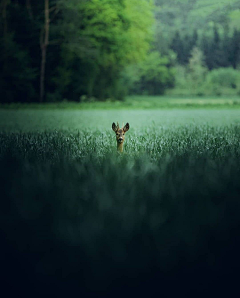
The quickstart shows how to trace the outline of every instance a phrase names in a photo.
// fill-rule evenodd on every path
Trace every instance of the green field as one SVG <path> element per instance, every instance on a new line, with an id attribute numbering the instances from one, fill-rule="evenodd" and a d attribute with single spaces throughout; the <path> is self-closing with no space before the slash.
<path id="1" fill-rule="evenodd" d="M 75 289 L 105 297 L 116 293 L 146 293 L 157 285 L 159 292 L 166 290 L 170 293 L 176 291 L 207 293 L 222 284 L 228 287 L 238 279 L 235 270 L 240 264 L 239 256 L 240 240 L 239 234 L 240 190 L 240 109 L 229 109 L 220 107 L 216 109 L 168 109 L 142 110 L 125 109 L 113 110 L 43 109 L 4 109 L 0 110 L 0 168 L 2 203 L 0 214 L 5 256 L 2 260 L 6 266 L 5 275 L 8 279 L 24 274 L 25 284 L 20 278 L 18 286 L 27 287 L 28 282 L 59 287 L 59 291 Z M 129 122 L 131 128 L 126 134 L 124 154 L 117 153 L 115 136 L 110 126 L 113 122 Z M 13 272 L 10 265 L 17 261 L 19 266 Z M 100 289 L 102 294 L 96 294 Z"/>
<path id="2" fill-rule="evenodd" d="M 112 100 L 110 99 L 105 101 L 75 102 L 69 102 L 65 100 L 61 102 L 51 103 L 22 103 L 0 104 L 0 109 L 11 110 L 22 109 L 47 110 L 51 109 L 53 110 L 57 109 L 66 110 L 91 110 L 95 109 L 100 110 L 126 110 L 167 109 L 194 109 L 199 108 L 216 109 L 236 109 L 240 108 L 240 96 L 218 97 L 198 97 L 190 96 L 186 97 L 160 96 L 129 96 L 123 101 Z"/>
<path id="3" fill-rule="evenodd" d="M 207 125 L 216 126 L 224 126 L 232 124 L 239 124 L 240 109 L 190 109 L 175 109 L 135 110 L 84 110 L 55 109 L 51 110 L 26 109 L 14 110 L 0 110 L 0 129 L 3 131 L 20 131 L 24 132 L 45 131 L 61 130 L 74 131 L 89 130 L 90 136 L 93 131 L 100 130 L 104 132 L 111 131 L 112 122 L 118 122 L 122 125 L 123 122 L 129 122 L 131 127 L 129 134 L 130 138 L 133 134 L 142 134 L 141 130 L 147 129 L 148 130 L 153 127 L 163 129 L 168 129 L 186 125 L 191 126 Z"/>

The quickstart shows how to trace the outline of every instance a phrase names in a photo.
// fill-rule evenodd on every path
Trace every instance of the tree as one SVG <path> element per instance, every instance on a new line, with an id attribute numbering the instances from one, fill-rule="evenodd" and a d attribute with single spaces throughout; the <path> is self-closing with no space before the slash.
<path id="1" fill-rule="evenodd" d="M 166 56 L 161 56 L 158 51 L 153 51 L 148 54 L 145 60 L 134 66 L 130 66 L 125 74 L 125 80 L 129 88 L 131 93 L 144 94 L 155 95 L 159 95 L 164 94 L 165 90 L 174 86 L 175 71 L 171 64 L 170 59 Z M 128 83 L 131 82 L 131 84 Z"/>
<path id="2" fill-rule="evenodd" d="M 184 45 L 184 44 L 180 35 L 179 31 L 176 31 L 176 33 L 172 41 L 172 43 L 170 47 L 177 55 L 178 61 L 180 64 L 184 64 L 185 62 Z"/>
<path id="3" fill-rule="evenodd" d="M 147 53 L 152 36 L 152 31 L 153 17 L 151 1 L 145 0 L 140 2 L 136 0 L 130 0 L 126 1 L 120 0 L 115 1 L 107 0 L 93 0 L 90 2 L 73 0 L 69 2 L 62 2 L 63 16 L 62 31 L 62 37 L 65 43 L 62 49 L 65 56 L 69 57 L 68 66 L 62 58 L 64 63 L 60 65 L 59 70 L 62 74 L 64 68 L 71 68 L 71 64 L 77 67 L 78 79 L 75 77 L 69 80 L 75 83 L 74 89 L 76 90 L 76 85 L 86 86 L 79 91 L 78 97 L 82 94 L 88 95 L 89 97 L 94 96 L 101 99 L 108 97 L 117 97 L 116 90 L 116 86 L 121 76 L 121 72 L 127 64 L 139 62 Z M 56 81 L 61 82 L 60 75 Z M 64 87 L 67 93 L 68 86 Z M 75 76 L 73 72 L 70 76 Z M 81 84 L 80 80 L 85 83 Z"/>
<path id="4" fill-rule="evenodd" d="M 231 48 L 229 52 L 230 52 L 229 59 L 231 64 L 234 69 L 238 68 L 237 67 L 240 63 L 240 31 L 239 31 L 235 29 L 234 32 L 233 36 L 231 40 Z"/>
<path id="5" fill-rule="evenodd" d="M 53 5 L 50 9 L 50 5 L 49 0 L 44 0 L 44 25 L 41 31 L 40 36 L 41 57 L 40 79 L 40 102 L 42 102 L 44 98 L 45 94 L 45 73 L 46 65 L 47 49 L 49 45 L 49 38 L 50 24 L 51 20 L 50 17 L 50 13 L 52 12 L 54 16 L 59 12 L 59 8 L 57 4 Z M 31 2 L 27 1 L 27 7 L 31 18 L 33 17 L 32 14 L 30 3 Z"/>
<path id="6" fill-rule="evenodd" d="M 154 21 L 152 1 L 146 0 L 139 1 L 135 0 L 93 0 L 89 1 L 83 0 L 47 0 L 41 1 L 21 0 L 2 0 L 0 7 L 1 18 L 0 23 L 1 36 L 0 41 L 0 60 L 3 66 L 0 73 L 0 83 L 5 100 L 25 100 L 23 101 L 61 99 L 63 96 L 76 101 L 83 94 L 100 98 L 117 97 L 117 87 L 123 68 L 130 63 L 135 63 L 143 59 L 149 48 L 152 35 L 152 26 Z M 26 89 L 35 91 L 29 93 Z M 9 86 L 15 85 L 14 89 Z"/>
<path id="7" fill-rule="evenodd" d="M 205 58 L 205 62 L 209 70 L 210 69 L 212 68 L 211 54 L 211 50 L 210 39 L 204 34 L 201 38 L 200 46 L 202 51 Z"/>
<path id="8" fill-rule="evenodd" d="M 194 47 L 191 53 L 191 56 L 189 60 L 188 69 L 188 75 L 189 81 L 192 87 L 196 89 L 203 84 L 207 72 L 207 68 L 206 68 L 204 56 L 202 52 L 199 48 L 195 47 Z"/>
<path id="9" fill-rule="evenodd" d="M 45 89 L 44 91 L 45 72 L 46 58 L 47 49 L 49 42 L 49 27 L 50 23 L 49 14 L 49 0 L 46 0 L 44 1 L 45 5 L 45 9 L 44 7 L 45 14 L 44 12 L 45 18 L 44 28 L 43 31 L 41 33 L 40 43 L 41 51 L 41 63 L 40 82 L 40 102 L 44 101 L 43 100 L 44 94 Z"/>

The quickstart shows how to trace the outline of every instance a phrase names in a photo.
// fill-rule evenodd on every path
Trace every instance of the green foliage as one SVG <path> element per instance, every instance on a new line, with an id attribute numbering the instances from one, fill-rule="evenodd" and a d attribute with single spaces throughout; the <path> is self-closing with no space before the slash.
<path id="1" fill-rule="evenodd" d="M 177 30 L 168 48 L 172 50 L 176 53 L 177 57 L 177 62 L 181 65 L 187 65 L 191 56 L 191 53 L 195 47 L 199 48 L 203 53 L 205 57 L 205 63 L 209 70 L 221 67 L 231 67 L 236 68 L 240 61 L 240 53 L 239 46 L 240 35 L 239 31 L 235 30 L 234 31 L 230 30 L 228 25 L 224 29 L 219 26 L 212 24 L 208 30 L 198 34 L 199 30 L 195 30 L 190 34 L 182 32 L 181 33 Z"/>
<path id="2" fill-rule="evenodd" d="M 208 73 L 206 80 L 205 88 L 207 89 L 209 93 L 217 95 L 220 95 L 229 92 L 229 94 L 233 94 L 234 93 L 240 95 L 240 71 L 230 68 L 219 68 Z"/>
<path id="3" fill-rule="evenodd" d="M 240 16 L 240 8 L 237 9 L 229 13 L 229 19 L 230 17 L 232 27 L 236 29 L 240 30 L 240 26 L 239 22 Z"/>
<path id="4" fill-rule="evenodd" d="M 143 59 L 148 51 L 153 34 L 152 28 L 154 21 L 152 1 L 144 0 L 140 2 L 136 0 L 93 0 L 89 1 L 81 0 L 58 1 L 50 0 L 49 5 L 50 18 L 49 29 L 50 34 L 47 48 L 45 86 L 47 101 L 54 101 L 66 98 L 72 100 L 79 101 L 82 95 L 99 99 L 114 98 L 122 98 L 123 94 L 120 83 L 122 69 L 131 63 L 137 63 Z M 7 1 L 1 12 L 3 18 L 1 23 L 0 29 L 3 34 L 0 52 L 5 65 L 1 75 L 8 78 L 8 82 L 3 78 L 0 82 L 1 86 L 6 92 L 4 99 L 10 101 L 23 101 L 22 89 L 26 90 L 26 101 L 32 101 L 37 99 L 39 91 L 39 82 L 41 59 L 41 52 L 39 43 L 40 37 L 44 35 L 44 25 L 45 19 L 43 3 L 34 3 L 30 1 Z M 7 85 L 14 81 L 16 88 L 12 95 Z M 8 42 L 12 37 L 12 45 Z M 14 74 L 17 78 L 16 82 Z M 25 82 L 21 81 L 25 78 Z"/>
<path id="5" fill-rule="evenodd" d="M 239 10 L 240 6 L 239 1 L 218 1 L 212 0 L 208 1 L 202 0 L 171 1 L 157 0 L 155 2 L 158 8 L 156 12 L 157 25 L 155 29 L 155 46 L 161 53 L 166 54 L 171 48 L 177 55 L 177 62 L 182 65 L 187 65 L 193 48 L 198 47 L 204 53 L 206 65 L 210 70 L 220 67 L 232 67 L 236 68 L 239 63 L 240 52 L 238 47 L 239 41 L 239 33 L 234 33 L 234 27 L 236 32 L 239 31 L 237 26 L 233 27 L 229 15 Z"/>
<path id="6" fill-rule="evenodd" d="M 109 122 L 109 126 L 102 126 L 101 118 L 93 116 L 95 120 L 83 122 L 80 114 L 75 116 L 80 124 L 79 131 L 66 130 L 29 133 L 0 133 L 0 168 L 2 205 L 0 211 L 2 239 L 1 246 L 1 267 L 5 274 L 4 279 L 15 284 L 19 293 L 28 288 L 31 293 L 37 287 L 45 289 L 45 285 L 56 294 L 69 290 L 90 295 L 94 291 L 104 293 L 104 297 L 116 297 L 116 288 L 121 296 L 131 291 L 138 296 L 144 292 L 149 293 L 149 289 L 156 289 L 154 293 L 179 293 L 179 289 L 189 289 L 191 293 L 197 288 L 206 297 L 211 289 L 215 293 L 224 285 L 229 294 L 230 285 L 236 274 L 235 268 L 239 266 L 239 218 L 240 206 L 239 201 L 240 155 L 239 140 L 240 136 L 239 110 L 236 114 L 238 123 L 233 124 L 232 113 L 226 110 L 230 118 L 225 124 L 222 112 L 195 111 L 199 116 L 197 124 L 195 115 L 188 115 L 194 118 L 190 125 L 182 111 L 173 111 L 170 126 L 166 122 L 169 117 L 168 112 L 160 126 L 157 122 L 150 124 L 152 112 L 147 115 L 148 124 L 136 114 L 136 119 L 128 118 L 130 129 L 126 137 L 125 154 L 120 155 L 115 152 L 115 137 L 111 129 L 111 122 L 102 110 L 102 118 Z M 155 119 L 161 119 L 166 112 L 159 111 Z M 180 118 L 184 121 L 174 125 L 172 120 Z M 209 124 L 213 119 L 213 113 L 215 118 L 215 125 Z M 17 264 L 15 271 L 9 270 Z M 203 289 L 202 284 L 210 285 Z M 47 118 L 51 121 L 49 112 Z"/>
<path id="7" fill-rule="evenodd" d="M 215 23 L 220 25 L 224 27 L 225 25 L 229 23 L 229 15 L 231 17 L 230 21 L 234 19 L 235 14 L 233 14 L 234 11 L 238 11 L 240 7 L 239 1 L 235 0 L 225 0 L 220 2 L 217 0 L 161 0 L 155 0 L 155 5 L 159 8 L 156 13 L 156 17 L 162 22 L 162 26 L 158 29 L 165 31 L 167 37 L 167 33 L 171 38 L 176 30 L 183 31 L 186 33 L 191 33 L 192 30 L 197 29 L 206 30 L 211 23 Z"/>
<path id="8" fill-rule="evenodd" d="M 183 95 L 214 96 L 239 96 L 240 92 L 239 81 L 240 83 L 240 71 L 232 68 L 220 68 L 210 71 L 206 71 L 206 69 L 201 69 L 196 68 L 196 72 L 193 78 L 184 67 L 178 66 L 176 69 L 176 82 L 175 89 L 171 91 L 168 91 L 168 95 Z"/>
<path id="9" fill-rule="evenodd" d="M 221 68 L 223 69 L 219 69 L 211 71 L 208 76 L 208 80 L 210 84 L 227 87 L 230 88 L 237 88 L 237 87 L 240 83 L 240 72 L 231 68 Z"/>
<path id="10" fill-rule="evenodd" d="M 206 75 L 208 71 L 208 70 L 205 64 L 203 52 L 199 49 L 200 48 L 194 47 L 191 53 L 191 58 L 190 56 L 189 62 L 186 68 L 182 66 L 179 65 L 176 69 L 176 83 L 175 88 L 177 89 L 172 92 L 180 92 L 176 90 L 182 90 L 183 93 L 185 92 L 183 90 L 187 90 L 187 93 L 194 95 L 203 95 L 204 90 L 203 89 L 203 85 L 205 82 Z"/>
<path id="11" fill-rule="evenodd" d="M 182 66 L 178 66 L 176 69 L 176 81 L 175 90 L 167 92 L 170 94 L 181 95 L 193 94 L 192 95 L 204 96 L 208 95 L 212 96 L 227 95 L 239 95 L 240 85 L 239 86 L 240 78 L 240 71 L 232 68 L 220 68 L 209 71 L 206 66 L 205 62 L 205 58 L 202 52 L 196 47 L 192 50 L 192 55 L 186 68 Z"/>
<path id="12" fill-rule="evenodd" d="M 195 89 L 202 85 L 205 80 L 206 72 L 207 74 L 207 69 L 205 65 L 204 56 L 202 52 L 197 47 L 193 48 L 193 49 L 191 53 L 191 57 L 190 57 L 188 66 L 187 71 L 187 79 L 189 84 L 190 84 L 189 88 Z"/>
<path id="13" fill-rule="evenodd" d="M 173 86 L 174 80 L 175 71 L 171 64 L 170 59 L 166 56 L 161 56 L 159 52 L 153 51 L 147 55 L 146 59 L 137 65 L 128 67 L 125 73 L 125 80 L 131 94 L 144 94 L 155 95 L 164 94 L 165 89 L 169 88 Z"/>
<path id="14" fill-rule="evenodd" d="M 136 0 L 126 1 L 119 0 L 117 1 L 104 0 L 80 1 L 63 2 L 62 3 L 65 20 L 63 27 L 68 29 L 63 32 L 63 37 L 69 44 L 69 49 L 73 51 L 77 56 L 83 57 L 91 55 L 96 59 L 100 67 L 107 68 L 116 65 L 121 66 L 131 62 L 141 60 L 145 55 L 149 47 L 149 42 L 151 39 L 151 27 L 153 22 L 151 8 L 149 1 L 141 1 L 136 7 Z M 84 47 L 84 39 L 88 40 L 90 48 L 93 52 L 87 53 Z M 140 18 L 142 20 L 141 25 L 137 23 Z M 82 43 L 74 44 L 82 39 Z M 72 17 L 73 10 L 75 18 Z"/>
<path id="15" fill-rule="evenodd" d="M 196 46 L 204 54 L 205 66 L 210 70 L 225 67 L 232 67 L 237 70 L 240 61 L 240 51 L 239 47 L 240 35 L 236 21 L 240 7 L 238 1 L 232 0 L 219 3 L 215 0 L 186 0 L 182 1 L 154 0 L 68 0 L 49 0 L 49 12 L 50 16 L 49 31 L 49 44 L 46 44 L 46 66 L 44 82 L 46 92 L 45 101 L 53 102 L 65 99 L 78 102 L 83 98 L 87 101 L 122 100 L 128 93 L 147 94 L 163 94 L 175 85 L 175 73 L 174 66 L 178 64 L 187 66 L 193 50 Z M 41 54 L 39 40 L 44 36 L 45 26 L 44 2 L 31 0 L 23 1 L 3 0 L 1 7 L 0 33 L 2 33 L 0 49 L 0 61 L 3 66 L 0 72 L 0 85 L 2 92 L 1 101 L 9 102 L 16 101 L 37 101 L 39 97 Z M 194 70 L 186 69 L 186 80 L 190 80 L 194 85 L 190 88 L 195 90 L 192 94 L 204 94 L 199 80 L 201 70 L 194 66 Z"/>
<path id="16" fill-rule="evenodd" d="M 136 0 L 126 1 L 113 1 L 105 0 L 103 1 L 96 0 L 89 2 L 78 2 L 62 3 L 64 10 L 64 23 L 67 29 L 63 31 L 63 38 L 69 42 L 64 48 L 62 56 L 63 65 L 59 67 L 59 71 L 57 83 L 65 87 L 63 91 L 64 96 L 68 98 L 72 97 L 69 91 L 74 89 L 78 97 L 73 98 L 78 101 L 81 95 L 103 99 L 112 98 L 122 99 L 125 94 L 124 87 L 121 86 L 121 80 L 120 75 L 121 71 L 127 64 L 139 61 L 144 58 L 149 48 L 149 44 L 152 35 L 151 28 L 153 21 L 151 1 L 143 1 L 137 4 Z M 68 77 L 68 85 L 61 74 L 65 72 L 70 74 Z M 68 60 L 64 59 L 65 55 L 69 56 L 68 52 L 73 53 Z M 72 18 L 73 10 L 75 18 Z M 141 25 L 137 20 L 141 19 Z M 68 72 L 71 68 L 72 73 Z M 63 84 L 60 83 L 63 79 Z M 79 35 L 81 37 L 79 42 Z"/>

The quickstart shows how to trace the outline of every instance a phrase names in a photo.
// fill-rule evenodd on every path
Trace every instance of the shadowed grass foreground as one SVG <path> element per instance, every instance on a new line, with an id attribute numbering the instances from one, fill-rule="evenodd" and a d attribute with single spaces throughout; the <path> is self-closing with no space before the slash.
<path id="1" fill-rule="evenodd" d="M 239 235 L 240 189 L 239 183 L 240 173 L 240 129 L 239 125 L 220 127 L 203 126 L 190 128 L 181 126 L 174 130 L 169 129 L 145 131 L 138 137 L 133 134 L 131 142 L 127 142 L 125 155 L 111 154 L 116 150 L 111 141 L 110 133 L 97 131 L 91 135 L 84 131 L 77 133 L 58 132 L 40 133 L 0 133 L 0 169 L 2 206 L 0 213 L 4 254 L 2 254 L 6 281 L 15 284 L 17 289 L 50 288 L 56 292 L 76 290 L 83 293 L 94 293 L 98 296 L 115 295 L 133 290 L 135 294 L 144 291 L 148 292 L 150 288 L 163 293 L 166 289 L 169 293 L 177 291 L 191 292 L 194 288 L 203 293 L 221 288 L 219 283 L 223 282 L 226 287 L 230 286 L 237 277 L 235 270 L 239 265 L 239 257 L 240 239 Z"/>

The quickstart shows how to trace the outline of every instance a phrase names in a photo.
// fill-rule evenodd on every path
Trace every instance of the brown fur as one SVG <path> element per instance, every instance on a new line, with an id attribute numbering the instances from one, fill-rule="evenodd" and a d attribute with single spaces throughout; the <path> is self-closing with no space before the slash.
<path id="1" fill-rule="evenodd" d="M 117 126 L 114 122 L 112 125 L 113 132 L 114 131 L 116 134 L 117 145 L 117 149 L 119 152 L 123 152 L 123 145 L 125 138 L 125 131 L 126 133 L 129 129 L 130 128 L 129 123 L 125 123 L 127 124 L 123 127 L 121 128 L 119 128 L 119 124 L 117 122 Z"/>

